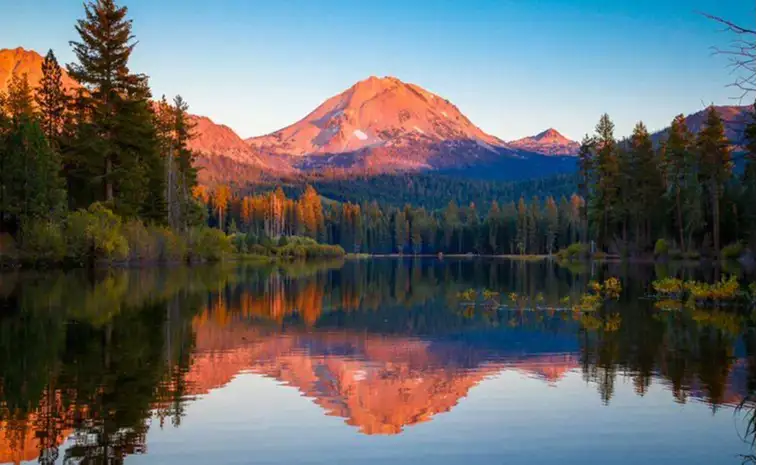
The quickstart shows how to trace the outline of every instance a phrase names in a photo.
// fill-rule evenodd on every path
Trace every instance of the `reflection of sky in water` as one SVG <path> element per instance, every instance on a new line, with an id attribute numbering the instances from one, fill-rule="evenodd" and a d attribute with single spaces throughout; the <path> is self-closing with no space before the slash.
<path id="1" fill-rule="evenodd" d="M 611 406 L 603 406 L 593 384 L 586 384 L 579 373 L 572 372 L 559 381 L 556 388 L 515 371 L 506 371 L 473 388 L 451 413 L 438 415 L 434 420 L 409 427 L 399 436 L 371 436 L 361 434 L 338 418 L 325 416 L 319 407 L 290 387 L 282 386 L 273 380 L 252 374 L 241 375 L 223 389 L 214 391 L 189 405 L 181 427 L 152 428 L 148 436 L 148 455 L 129 457 L 131 463 L 411 463 L 505 463 L 685 463 L 692 464 L 737 463 L 735 454 L 745 450 L 734 431 L 735 418 L 731 409 L 725 408 L 713 413 L 707 405 L 698 402 L 683 405 L 671 402 L 670 392 L 655 381 L 644 397 L 637 396 L 630 381 L 619 379 Z"/>

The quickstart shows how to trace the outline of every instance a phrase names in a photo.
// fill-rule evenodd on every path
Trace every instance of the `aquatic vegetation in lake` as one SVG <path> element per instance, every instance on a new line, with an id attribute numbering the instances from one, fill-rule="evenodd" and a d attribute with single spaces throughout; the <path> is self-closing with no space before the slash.
<path id="1" fill-rule="evenodd" d="M 683 302 L 681 300 L 666 298 L 662 298 L 664 299 L 659 300 L 654 303 L 654 307 L 659 310 L 666 311 L 672 311 L 681 310 L 683 306 Z"/>
<path id="2" fill-rule="evenodd" d="M 683 282 L 681 279 L 670 277 L 663 278 L 653 281 L 652 286 L 656 293 L 661 296 L 678 296 L 684 291 Z"/>
<path id="3" fill-rule="evenodd" d="M 733 301 L 743 294 L 740 289 L 740 285 L 738 279 L 734 274 L 727 278 L 723 277 L 720 281 L 711 284 L 694 280 L 690 280 L 684 281 L 680 279 L 668 277 L 653 281 L 652 286 L 655 292 L 655 297 L 661 300 L 686 300 L 692 304 L 703 305 L 717 305 L 726 302 Z"/>
<path id="4" fill-rule="evenodd" d="M 581 296 L 578 302 L 572 306 L 573 311 L 578 312 L 590 312 L 599 310 L 606 301 L 611 300 L 618 300 L 622 290 L 622 286 L 620 280 L 614 277 L 610 277 L 601 283 L 594 281 L 589 282 L 589 291 Z"/>
<path id="5" fill-rule="evenodd" d="M 603 318 L 602 318 L 592 314 L 585 314 L 581 315 L 580 320 L 581 326 L 585 329 L 591 331 L 597 331 L 614 332 L 619 330 L 622 322 L 621 314 L 615 313 Z"/>
<path id="6" fill-rule="evenodd" d="M 478 290 L 471 288 L 457 293 L 457 297 L 465 309 L 465 314 L 471 314 L 470 307 L 480 306 L 488 310 L 502 309 L 529 310 L 536 310 L 552 312 L 562 310 L 571 310 L 575 312 L 591 312 L 599 310 L 606 301 L 619 299 L 622 289 L 622 285 L 619 279 L 615 277 L 611 277 L 602 282 L 591 281 L 588 285 L 588 290 L 574 302 L 569 295 L 559 299 L 559 306 L 555 304 L 550 305 L 546 303 L 546 298 L 542 292 L 538 292 L 535 296 L 531 297 L 513 292 L 506 294 L 507 299 L 502 301 L 500 293 L 489 289 Z"/>

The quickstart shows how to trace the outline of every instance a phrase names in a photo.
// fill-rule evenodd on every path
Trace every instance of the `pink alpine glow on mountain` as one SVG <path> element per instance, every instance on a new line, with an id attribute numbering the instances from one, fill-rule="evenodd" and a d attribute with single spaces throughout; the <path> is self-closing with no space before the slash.
<path id="1" fill-rule="evenodd" d="M 352 152 L 367 148 L 401 146 L 421 142 L 433 142 L 463 140 L 476 142 L 486 149 L 494 150 L 505 145 L 503 141 L 482 131 L 447 100 L 416 85 L 407 83 L 393 77 L 380 78 L 372 76 L 355 84 L 344 92 L 330 98 L 304 118 L 294 124 L 268 135 L 246 139 L 250 145 L 264 152 L 283 155 L 298 156 Z"/>
<path id="2" fill-rule="evenodd" d="M 509 145 L 518 149 L 545 155 L 576 155 L 579 149 L 580 144 L 565 137 L 553 128 L 550 128 L 534 136 L 522 138 L 514 141 L 509 142 Z"/>

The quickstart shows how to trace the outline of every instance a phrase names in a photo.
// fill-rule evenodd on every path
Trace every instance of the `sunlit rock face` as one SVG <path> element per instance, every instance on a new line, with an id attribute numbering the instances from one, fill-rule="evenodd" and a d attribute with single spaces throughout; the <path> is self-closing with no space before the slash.
<path id="1" fill-rule="evenodd" d="M 544 155 L 555 155 L 572 156 L 577 155 L 580 144 L 565 137 L 553 128 L 550 128 L 534 136 L 523 138 L 509 142 L 509 145 L 519 149 Z"/>
<path id="2" fill-rule="evenodd" d="M 34 51 L 20 47 L 13 49 L 0 49 L 0 92 L 6 92 L 13 75 L 26 76 L 29 84 L 32 88 L 36 88 L 39 84 L 42 74 L 42 64 L 45 57 Z M 78 84 L 67 73 L 64 68 L 62 71 L 62 82 L 65 89 L 70 90 L 77 88 Z"/>

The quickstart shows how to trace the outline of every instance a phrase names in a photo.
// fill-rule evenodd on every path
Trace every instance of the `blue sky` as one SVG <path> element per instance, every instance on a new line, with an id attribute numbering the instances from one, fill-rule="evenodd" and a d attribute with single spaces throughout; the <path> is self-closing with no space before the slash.
<path id="1" fill-rule="evenodd" d="M 528 136 L 552 126 L 575 140 L 592 130 L 601 113 L 608 112 L 616 124 L 618 136 L 629 134 L 635 122 L 642 119 L 651 129 L 663 128 L 677 113 L 691 113 L 710 103 L 729 104 L 737 92 L 724 86 L 731 81 L 723 57 L 712 56 L 710 46 L 726 44 L 730 38 L 720 27 L 696 13 L 701 10 L 755 28 L 755 4 L 753 0 L 640 0 L 617 2 L 591 0 L 571 1 L 397 1 L 364 2 L 335 0 L 272 1 L 220 0 L 133 0 L 120 2 L 128 6 L 139 43 L 132 58 L 132 70 L 150 75 L 154 95 L 183 95 L 193 111 L 233 127 L 242 137 L 264 134 L 295 122 L 329 97 L 371 75 L 390 75 L 419 85 L 452 101 L 476 124 L 488 132 L 507 140 Z M 73 25 L 83 12 L 81 0 L 0 0 L 0 48 L 24 47 L 43 52 L 52 47 L 62 63 L 74 59 L 67 42 L 77 38 Z"/>

